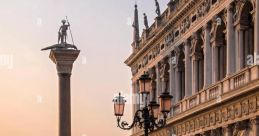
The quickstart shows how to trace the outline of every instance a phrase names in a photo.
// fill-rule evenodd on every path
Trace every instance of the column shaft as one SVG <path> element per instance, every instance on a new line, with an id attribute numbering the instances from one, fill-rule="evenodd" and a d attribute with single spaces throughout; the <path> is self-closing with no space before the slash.
<path id="1" fill-rule="evenodd" d="M 205 40 L 204 45 L 205 43 L 204 48 L 204 86 L 205 88 L 212 83 L 212 49 L 210 43 L 210 29 L 208 25 L 206 25 L 205 28 L 205 33 L 204 38 Z"/>
<path id="2" fill-rule="evenodd" d="M 239 56 L 240 62 L 239 63 L 238 70 L 241 70 L 244 66 L 244 35 L 243 30 L 239 30 Z"/>
<path id="3" fill-rule="evenodd" d="M 161 91 L 161 81 L 160 77 L 159 64 L 157 64 L 156 67 L 156 96 L 159 96 Z M 158 98 L 155 99 L 158 101 Z"/>
<path id="4" fill-rule="evenodd" d="M 193 81 L 192 88 L 192 92 L 193 96 L 198 90 L 198 86 L 199 84 L 198 79 L 199 81 L 198 76 L 198 61 L 194 59 L 196 58 L 193 56 L 192 59 L 192 83 Z"/>
<path id="5" fill-rule="evenodd" d="M 218 64 L 218 47 L 215 46 L 215 44 L 212 48 L 212 82 L 214 83 L 218 81 L 218 71 L 219 73 Z"/>
<path id="6" fill-rule="evenodd" d="M 231 5 L 230 4 L 227 10 L 227 73 L 225 74 L 229 75 L 234 73 L 235 71 L 235 37 L 234 28 L 233 11 L 233 6 Z"/>
<path id="7" fill-rule="evenodd" d="M 259 136 L 259 117 L 254 117 L 256 118 L 251 119 L 252 130 L 253 136 Z"/>
<path id="8" fill-rule="evenodd" d="M 59 131 L 59 135 L 62 136 L 71 136 L 71 108 L 70 91 L 70 78 L 71 74 L 65 73 L 60 73 L 58 74 L 59 78 L 59 97 L 59 127 L 60 127 Z"/>
<path id="9" fill-rule="evenodd" d="M 180 87 L 181 89 L 180 85 L 181 87 L 181 81 L 179 80 L 181 80 L 180 76 L 181 76 L 179 69 L 179 68 L 176 67 L 175 74 L 175 80 L 176 78 L 175 83 L 175 93 L 176 91 L 175 99 L 176 103 L 177 102 L 181 100 L 181 92 L 179 91 L 181 91 Z"/>
<path id="10" fill-rule="evenodd" d="M 176 96 L 175 83 L 175 71 L 173 62 L 173 58 L 170 58 L 169 60 L 170 62 L 169 63 L 170 67 L 169 72 L 170 70 L 169 75 L 169 79 L 170 77 L 169 82 L 170 94 L 174 96 L 175 97 Z M 173 99 L 173 103 L 175 103 L 176 102 L 174 97 Z"/>
<path id="11" fill-rule="evenodd" d="M 255 42 L 254 44 L 255 56 L 258 55 L 259 55 L 259 37 L 258 39 L 259 33 L 259 1 L 257 0 L 255 0 L 255 16 L 254 31 L 254 38 Z"/>
<path id="12" fill-rule="evenodd" d="M 229 125 L 224 127 L 223 126 L 224 134 L 222 135 L 227 136 L 233 136 L 233 129 L 232 125 Z"/>
<path id="13" fill-rule="evenodd" d="M 185 97 L 191 96 L 192 94 L 192 68 L 191 61 L 190 52 L 190 48 L 189 41 L 186 41 L 185 46 Z"/>

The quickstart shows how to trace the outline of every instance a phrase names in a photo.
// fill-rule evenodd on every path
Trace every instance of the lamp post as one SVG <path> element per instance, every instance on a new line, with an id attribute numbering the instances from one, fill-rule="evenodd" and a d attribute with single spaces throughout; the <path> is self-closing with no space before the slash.
<path id="1" fill-rule="evenodd" d="M 166 91 L 159 96 L 160 106 L 155 100 L 151 101 L 148 105 L 147 99 L 148 101 L 148 95 L 150 94 L 151 90 L 151 79 L 147 73 L 144 73 L 139 79 L 140 86 L 139 89 L 140 94 L 141 94 L 145 96 L 145 106 L 141 109 L 136 111 L 135 115 L 134 116 L 133 121 L 130 125 L 125 121 L 121 121 L 121 118 L 124 114 L 124 109 L 126 101 L 121 95 L 119 92 L 119 96 L 115 97 L 113 101 L 114 103 L 114 113 L 117 119 L 117 123 L 118 127 L 124 130 L 129 130 L 136 126 L 137 126 L 142 129 L 144 129 L 144 136 L 148 136 L 148 133 L 153 131 L 155 129 L 161 128 L 165 126 L 166 124 L 167 115 L 171 110 L 171 102 L 173 97 Z M 163 115 L 161 119 L 159 117 L 159 110 Z"/>

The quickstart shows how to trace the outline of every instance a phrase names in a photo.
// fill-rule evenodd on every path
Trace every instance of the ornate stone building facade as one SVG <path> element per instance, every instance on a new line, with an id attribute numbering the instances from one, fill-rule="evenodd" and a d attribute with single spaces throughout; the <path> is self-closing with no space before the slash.
<path id="1" fill-rule="evenodd" d="M 154 136 L 170 136 L 174 135 L 181 136 L 259 136 L 259 68 L 258 64 L 259 46 L 259 0 L 171 0 L 168 4 L 168 8 L 162 13 L 158 15 L 155 22 L 149 27 L 147 27 L 139 37 L 138 14 L 137 6 L 135 6 L 134 39 L 132 44 L 133 52 L 125 62 L 132 70 L 133 75 L 132 79 L 133 93 L 138 93 L 138 79 L 145 71 L 149 71 L 152 79 L 152 89 L 151 98 L 157 98 L 163 91 L 168 90 L 174 97 L 173 101 L 172 112 L 167 122 L 167 126 L 162 129 L 156 130 L 149 135 Z M 133 136 L 139 136 L 143 135 L 143 131 L 136 129 L 133 130 Z M 140 105 L 137 103 L 133 105 L 134 110 L 140 109 Z"/>

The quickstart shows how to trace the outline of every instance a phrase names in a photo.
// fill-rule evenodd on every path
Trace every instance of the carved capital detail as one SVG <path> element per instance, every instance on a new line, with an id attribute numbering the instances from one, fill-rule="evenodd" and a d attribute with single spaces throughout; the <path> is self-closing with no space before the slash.
<path id="1" fill-rule="evenodd" d="M 51 56 L 49 56 L 51 60 L 55 63 L 57 68 L 57 72 L 60 74 L 61 73 L 71 74 L 73 66 L 74 61 L 76 60 L 80 52 L 79 50 L 71 50 L 67 49 L 63 49 L 61 50 L 51 50 L 50 55 Z"/>

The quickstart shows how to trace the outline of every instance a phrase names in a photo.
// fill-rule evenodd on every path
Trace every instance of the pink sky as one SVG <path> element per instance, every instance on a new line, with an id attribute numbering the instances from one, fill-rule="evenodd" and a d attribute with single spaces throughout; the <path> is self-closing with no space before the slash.
<path id="1" fill-rule="evenodd" d="M 57 43 L 57 32 L 60 25 L 60 21 L 67 15 L 70 21 L 75 43 L 82 52 L 74 65 L 72 77 L 72 126 L 73 136 L 124 136 L 129 134 L 129 131 L 123 131 L 116 127 L 116 121 L 113 115 L 113 105 L 112 100 L 114 95 L 120 91 L 125 93 L 129 93 L 131 88 L 131 75 L 130 70 L 123 62 L 128 57 L 131 52 L 132 29 L 130 25 L 135 3 L 133 0 L 43 0 L 0 0 L 0 83 L 0 136 L 58 136 L 58 81 L 55 66 L 48 57 L 49 51 L 41 52 L 40 49 Z M 142 19 L 142 12 L 146 10 L 151 25 L 155 14 L 155 9 L 154 2 L 149 0 L 138 0 L 140 11 L 139 15 Z M 125 120 L 131 121 L 131 105 L 126 105 L 126 111 Z M 160 0 L 161 6 L 163 10 L 169 0 Z"/>

